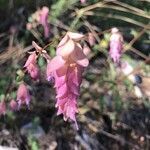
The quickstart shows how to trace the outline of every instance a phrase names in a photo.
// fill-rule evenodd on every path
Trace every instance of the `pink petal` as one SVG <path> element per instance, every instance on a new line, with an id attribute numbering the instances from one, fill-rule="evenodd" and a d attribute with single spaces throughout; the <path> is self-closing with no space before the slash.
<path id="1" fill-rule="evenodd" d="M 66 64 L 60 68 L 57 70 L 56 69 L 56 73 L 57 77 L 65 76 L 67 72 L 68 68 L 68 64 Z"/>
<path id="2" fill-rule="evenodd" d="M 25 104 L 29 105 L 30 100 L 31 100 L 29 92 L 25 84 L 23 83 L 21 84 L 20 84 L 18 89 L 17 94 L 18 108 L 20 108 L 21 104 L 27 103 Z"/>
<path id="3" fill-rule="evenodd" d="M 67 32 L 67 34 L 71 39 L 75 40 L 79 40 L 83 38 L 85 36 L 82 34 L 70 32 Z"/>
<path id="4" fill-rule="evenodd" d="M 60 77 L 55 77 L 55 83 L 54 87 L 57 88 L 58 88 L 64 84 L 66 80 L 66 76 L 62 76 Z"/>
<path id="5" fill-rule="evenodd" d="M 65 95 L 68 89 L 67 84 L 64 84 L 58 88 L 56 88 L 57 92 L 57 94 L 56 98 L 59 98 Z"/>
<path id="6" fill-rule="evenodd" d="M 84 45 L 83 48 L 83 53 L 87 56 L 91 51 L 91 49 L 86 45 Z"/>
<path id="7" fill-rule="evenodd" d="M 73 40 L 69 39 L 63 46 L 59 47 L 59 49 L 57 49 L 57 55 L 59 55 L 66 59 L 74 50 L 75 48 L 75 44 Z"/>
<path id="8" fill-rule="evenodd" d="M 76 86 L 77 88 L 80 84 L 78 77 L 78 71 L 76 66 L 75 68 L 69 67 L 68 72 L 68 77 L 67 75 L 68 79 L 67 77 L 68 80 L 67 80 L 70 85 L 71 83 L 71 86 Z"/>
<path id="9" fill-rule="evenodd" d="M 89 62 L 85 55 L 80 47 L 76 45 L 75 49 L 72 54 L 71 57 L 76 63 L 84 67 L 87 67 L 89 63 Z"/>
<path id="10" fill-rule="evenodd" d="M 43 48 L 39 46 L 36 42 L 32 41 L 32 46 L 38 51 L 42 49 Z"/>
<path id="11" fill-rule="evenodd" d="M 69 67 L 68 72 L 68 81 L 70 81 L 77 86 L 79 85 L 78 81 L 77 72 L 78 71 L 74 70 L 78 68 L 73 69 L 75 68 Z"/>
<path id="12" fill-rule="evenodd" d="M 45 6 L 41 9 L 40 14 L 40 21 L 39 22 L 44 26 L 48 21 L 49 8 Z"/>
<path id="13" fill-rule="evenodd" d="M 47 68 L 47 75 L 51 74 L 54 70 L 55 71 L 60 68 L 65 64 L 65 60 L 60 56 L 56 56 L 48 63 Z"/>
<path id="14" fill-rule="evenodd" d="M 30 64 L 27 68 L 28 71 L 32 79 L 37 80 L 39 79 L 39 69 L 37 65 Z"/>
<path id="15" fill-rule="evenodd" d="M 59 107 L 63 105 L 67 102 L 67 98 L 59 99 L 58 97 L 55 107 Z"/>
<path id="16" fill-rule="evenodd" d="M 59 53 L 64 45 L 66 44 L 69 39 L 69 37 L 70 36 L 66 35 L 65 36 L 60 42 L 57 47 L 56 54 L 57 55 L 59 55 Z"/>
<path id="17" fill-rule="evenodd" d="M 74 94 L 78 96 L 79 96 L 79 86 L 78 88 L 75 84 L 71 84 L 68 86 L 70 91 Z"/>
<path id="18" fill-rule="evenodd" d="M 25 67 L 29 66 L 31 63 L 34 64 L 36 63 L 36 59 L 37 57 L 35 52 L 34 52 L 30 55 L 29 56 L 24 66 Z"/>

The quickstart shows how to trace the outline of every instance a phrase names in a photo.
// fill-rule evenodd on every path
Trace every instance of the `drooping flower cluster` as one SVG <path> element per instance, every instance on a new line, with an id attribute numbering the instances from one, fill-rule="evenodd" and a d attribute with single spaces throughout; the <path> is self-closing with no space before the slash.
<path id="1" fill-rule="evenodd" d="M 40 56 L 44 57 L 47 61 L 47 68 L 46 72 L 47 76 L 47 80 L 49 81 L 53 79 L 55 80 L 55 84 L 54 86 L 56 90 L 56 105 L 55 105 L 58 110 L 57 115 L 63 114 L 64 118 L 65 121 L 70 120 L 74 121 L 77 129 L 78 129 L 78 127 L 75 116 L 78 111 L 77 106 L 77 100 L 79 96 L 79 92 L 82 79 L 82 74 L 84 70 L 84 68 L 88 66 L 89 62 L 87 58 L 86 57 L 89 53 L 90 52 L 90 48 L 88 46 L 83 40 L 85 40 L 90 44 L 88 45 L 93 45 L 95 41 L 95 40 L 91 33 L 86 36 L 76 33 L 68 32 L 65 36 L 60 42 L 56 50 L 56 55 L 52 60 L 46 51 L 35 43 L 36 42 L 32 42 L 33 47 L 35 48 L 34 52 L 30 52 L 30 54 L 24 66 L 25 71 L 26 71 L 30 74 L 31 78 L 35 80 L 39 79 L 39 71 L 40 71 L 38 66 L 37 63 L 38 56 Z M 13 99 L 10 100 L 9 106 L 12 111 L 15 111 L 25 104 L 29 107 L 29 102 L 30 104 L 31 99 L 27 86 L 23 80 L 19 86 L 17 92 L 17 96 L 16 101 Z M 5 105 L 0 105 L 1 107 L 1 114 L 4 114 Z M 83 45 L 80 44 L 81 40 Z"/>
<path id="2" fill-rule="evenodd" d="M 63 114 L 64 118 L 64 120 L 70 119 L 74 121 L 76 125 L 77 129 L 78 128 L 76 120 L 75 115 L 78 112 L 77 107 L 77 101 L 79 94 L 80 85 L 82 80 L 82 74 L 85 66 L 86 67 L 87 67 L 89 62 L 84 53 L 82 47 L 79 43 L 79 42 L 83 37 L 83 35 L 81 34 L 74 33 L 68 32 L 65 36 L 60 42 L 57 48 L 56 52 L 56 56 L 48 63 L 47 68 L 47 79 L 49 79 L 53 76 L 55 80 L 55 86 L 57 97 L 56 95 L 57 103 L 56 101 L 56 106 L 58 109 L 57 115 Z"/>
<path id="3" fill-rule="evenodd" d="M 0 103 L 0 116 L 3 115 L 5 115 L 7 111 L 7 107 L 12 111 L 18 111 L 16 110 L 20 109 L 21 105 L 26 104 L 28 107 L 29 109 L 29 104 L 31 99 L 30 96 L 29 92 L 26 85 L 23 83 L 22 82 L 19 86 L 18 90 L 17 91 L 17 96 L 16 100 L 12 99 L 9 101 L 9 105 L 8 106 L 5 100 L 2 100 Z"/>
<path id="4" fill-rule="evenodd" d="M 23 83 L 21 85 L 20 83 L 17 93 L 17 99 L 18 105 L 18 109 L 20 109 L 20 107 L 22 104 L 26 104 L 29 108 L 30 99 L 31 100 L 29 92 L 26 85 Z"/>
<path id="5" fill-rule="evenodd" d="M 109 54 L 112 59 L 114 63 L 118 64 L 120 63 L 121 53 L 122 55 L 123 43 L 123 37 L 117 28 L 112 28 L 111 32 L 110 43 L 110 47 Z"/>
<path id="6" fill-rule="evenodd" d="M 50 33 L 50 26 L 48 20 L 49 12 L 49 8 L 46 6 L 44 6 L 40 9 L 39 9 L 29 17 L 29 21 L 26 25 L 26 28 L 29 30 L 31 30 L 35 28 L 40 24 L 41 24 L 44 30 L 44 37 L 47 38 L 49 37 Z"/>
<path id="7" fill-rule="evenodd" d="M 37 60 L 37 56 L 35 51 L 31 54 L 30 54 L 24 66 L 25 69 L 26 67 L 26 69 L 30 75 L 34 80 L 38 80 L 39 76 L 39 69 L 36 63 L 37 63 L 36 58 Z"/>

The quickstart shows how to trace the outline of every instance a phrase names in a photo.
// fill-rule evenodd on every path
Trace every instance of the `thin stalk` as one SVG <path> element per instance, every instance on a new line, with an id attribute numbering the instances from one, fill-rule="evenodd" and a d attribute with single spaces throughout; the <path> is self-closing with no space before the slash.
<path id="1" fill-rule="evenodd" d="M 142 13 L 140 14 L 146 15 L 145 11 L 142 10 L 133 6 L 127 4 L 122 2 L 116 1 L 112 1 L 112 3 L 114 3 L 126 8 L 127 8 L 134 11 L 138 13 Z"/>
<path id="2" fill-rule="evenodd" d="M 116 15 L 108 14 L 110 15 L 104 15 L 106 16 L 98 14 L 94 14 L 94 16 L 98 16 L 103 17 L 116 19 L 124 21 L 138 26 L 144 28 L 145 26 L 146 25 L 142 23 L 130 18 L 124 16 Z M 86 13 L 83 15 L 88 15 L 90 14 L 86 14 Z M 149 27 L 146 28 L 150 29 L 150 25 Z M 93 15 L 92 14 L 92 16 L 93 16 Z"/>
<path id="3" fill-rule="evenodd" d="M 113 5 L 104 5 L 100 7 L 103 8 L 107 8 L 116 10 L 124 12 L 133 14 L 139 16 L 150 19 L 150 16 L 142 13 L 138 13 L 132 10 L 125 8 Z"/>

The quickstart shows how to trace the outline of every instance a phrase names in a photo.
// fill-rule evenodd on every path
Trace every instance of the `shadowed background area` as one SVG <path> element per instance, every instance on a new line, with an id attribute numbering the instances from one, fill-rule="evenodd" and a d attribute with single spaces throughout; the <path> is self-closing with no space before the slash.
<path id="1" fill-rule="evenodd" d="M 148 0 L 86 0 L 84 3 L 79 0 L 21 0 L 0 0 L 0 149 L 21 150 L 79 150 L 83 149 L 90 150 L 126 150 L 124 149 L 146 150 L 150 149 L 150 67 L 150 50 L 150 27 L 149 23 L 150 15 L 149 11 L 150 3 Z M 80 43 L 82 47 L 87 47 L 86 51 L 89 62 L 88 67 L 84 70 L 80 93 L 77 103 L 78 111 L 76 118 L 79 128 L 77 131 L 72 121 L 64 122 L 63 115 L 57 116 L 57 108 L 55 108 L 56 96 L 53 77 L 49 83 L 46 79 L 46 67 L 47 63 L 45 58 L 38 56 L 37 63 L 40 69 L 39 80 L 33 80 L 25 70 L 24 66 L 27 59 L 34 50 L 32 43 L 33 40 L 40 46 L 45 49 L 51 59 L 56 55 L 56 47 L 68 30 L 70 31 L 84 34 L 86 38 L 83 38 Z M 12 110 L 10 105 L 11 101 L 16 102 L 18 88 L 22 80 L 24 80 L 31 96 L 29 108 L 24 104 L 19 110 Z M 111 57 L 110 52 L 111 46 L 110 42 L 113 41 L 111 29 L 116 27 L 119 35 L 123 37 L 121 46 L 120 63 L 115 63 Z M 92 42 L 88 39 L 90 34 L 94 37 Z M 14 103 L 11 104 L 16 108 Z"/>

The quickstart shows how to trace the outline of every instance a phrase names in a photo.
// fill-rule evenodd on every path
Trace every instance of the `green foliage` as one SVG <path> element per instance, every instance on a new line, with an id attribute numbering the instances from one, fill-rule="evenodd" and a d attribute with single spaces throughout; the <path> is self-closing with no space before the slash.
<path id="1" fill-rule="evenodd" d="M 32 150 L 39 150 L 39 146 L 37 140 L 31 136 L 29 136 L 28 139 L 28 143 L 31 149 Z"/>
<path id="2" fill-rule="evenodd" d="M 38 64 L 40 68 L 45 66 L 45 61 L 43 57 L 39 57 L 38 60 Z"/>
<path id="3" fill-rule="evenodd" d="M 76 0 L 59 0 L 56 2 L 55 0 L 55 2 L 51 7 L 51 11 L 52 9 L 51 14 L 51 20 L 52 22 L 56 20 L 54 19 L 58 19 L 58 17 L 62 16 L 64 12 L 68 10 L 69 8 L 73 7 L 73 5 L 78 1 Z"/>

